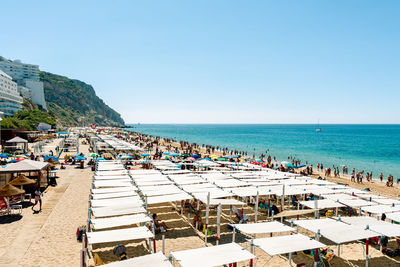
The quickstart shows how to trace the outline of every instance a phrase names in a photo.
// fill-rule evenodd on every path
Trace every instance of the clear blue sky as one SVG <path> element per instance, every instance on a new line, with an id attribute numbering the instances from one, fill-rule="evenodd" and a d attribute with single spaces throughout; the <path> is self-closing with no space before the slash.
<path id="1" fill-rule="evenodd" d="M 333 1 L 219 1 L 117 1 L 1 1 L 1 26 L 0 56 L 40 65 L 42 70 L 82 80 L 94 86 L 97 93 L 110 106 L 120 112 L 127 123 L 316 123 L 319 117 L 322 123 L 400 123 L 400 1 L 337 0 Z"/>

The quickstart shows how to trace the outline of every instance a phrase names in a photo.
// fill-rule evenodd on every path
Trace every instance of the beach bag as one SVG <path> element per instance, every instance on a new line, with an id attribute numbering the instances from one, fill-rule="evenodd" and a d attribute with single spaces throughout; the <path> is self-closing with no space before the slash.
<path id="1" fill-rule="evenodd" d="M 79 226 L 77 229 L 76 235 L 77 241 L 82 242 L 83 233 L 84 235 L 86 232 L 86 226 Z"/>
<path id="2" fill-rule="evenodd" d="M 391 249 L 386 248 L 382 250 L 382 253 L 390 257 L 393 257 L 394 253 Z"/>

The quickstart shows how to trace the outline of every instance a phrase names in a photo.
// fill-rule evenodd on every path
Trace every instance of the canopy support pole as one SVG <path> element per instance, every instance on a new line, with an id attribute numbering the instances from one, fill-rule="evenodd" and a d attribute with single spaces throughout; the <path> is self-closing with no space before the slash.
<path id="1" fill-rule="evenodd" d="M 165 235 L 162 235 L 162 252 L 165 256 Z"/>
<path id="2" fill-rule="evenodd" d="M 369 265 L 369 238 L 367 238 L 366 241 L 366 267 L 370 266 Z"/>
<path id="3" fill-rule="evenodd" d="M 314 267 L 317 267 L 318 263 L 318 255 L 319 249 L 317 248 L 315 249 L 314 262 Z"/>
<path id="4" fill-rule="evenodd" d="M 209 216 L 209 212 L 210 196 L 210 192 L 208 192 L 207 198 L 206 213 L 206 217 L 205 232 L 204 230 L 205 236 L 205 244 L 207 247 L 207 240 L 208 230 Z"/>
<path id="5" fill-rule="evenodd" d="M 233 231 L 232 238 L 232 242 L 235 242 L 235 235 L 236 231 L 234 225 L 233 227 Z"/>
<path id="6" fill-rule="evenodd" d="M 220 204 L 219 204 L 217 212 L 217 231 L 216 244 L 219 245 L 220 233 L 220 221 L 222 209 L 222 205 Z"/>
<path id="7" fill-rule="evenodd" d="M 195 227 L 198 231 L 199 230 L 198 227 L 199 213 L 199 208 L 200 202 L 201 201 L 197 200 L 197 204 L 196 217 L 196 223 Z"/>
<path id="8" fill-rule="evenodd" d="M 256 199 L 255 212 L 255 223 L 257 223 L 258 212 L 259 198 L 259 192 L 257 191 Z"/>

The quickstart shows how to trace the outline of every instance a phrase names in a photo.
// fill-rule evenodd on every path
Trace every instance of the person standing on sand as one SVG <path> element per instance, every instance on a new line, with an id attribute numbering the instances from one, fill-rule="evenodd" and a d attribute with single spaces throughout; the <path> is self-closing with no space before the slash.
<path id="1" fill-rule="evenodd" d="M 36 189 L 34 195 L 35 193 L 35 202 L 33 206 L 32 205 L 32 210 L 34 210 L 34 208 L 37 204 L 39 201 L 40 208 L 39 213 L 42 209 L 42 201 L 41 196 L 42 198 L 42 191 L 41 193 L 40 188 L 39 185 Z"/>
<path id="2" fill-rule="evenodd" d="M 379 177 L 380 181 L 383 182 L 383 173 L 381 173 Z"/>

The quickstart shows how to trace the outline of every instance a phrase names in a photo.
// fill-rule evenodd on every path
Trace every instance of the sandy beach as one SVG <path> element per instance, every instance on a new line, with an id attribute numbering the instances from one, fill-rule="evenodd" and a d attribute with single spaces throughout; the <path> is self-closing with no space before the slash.
<path id="1" fill-rule="evenodd" d="M 75 233 L 78 226 L 86 224 L 88 209 L 88 196 L 90 191 L 93 173 L 90 168 L 78 169 L 69 165 L 66 170 L 57 170 L 57 187 L 47 187 L 43 199 L 43 211 L 39 213 L 33 213 L 29 207 L 23 209 L 22 219 L 14 221 L 1 223 L 0 234 L 5 240 L 0 247 L 0 266 L 79 266 L 79 257 L 82 244 L 76 241 Z M 165 255 L 169 255 L 170 251 L 176 251 L 204 247 L 205 243 L 202 238 L 171 204 L 165 203 L 157 205 L 149 205 L 149 212 L 158 214 L 160 220 L 168 224 L 171 230 L 164 234 L 165 238 Z M 331 262 L 332 266 L 364 266 L 363 247 L 360 241 L 342 245 L 340 258 L 335 256 Z M 343 178 L 327 178 L 332 181 L 346 183 L 353 187 L 363 189 L 367 187 L 373 192 L 387 196 L 394 197 L 399 194 L 398 188 L 388 188 L 378 183 L 353 184 Z M 257 266 L 289 266 L 286 256 L 276 256 L 272 258 L 256 247 L 255 252 Z M 373 250 L 371 261 L 371 266 L 400 266 L 399 258 L 389 258 L 377 250 Z M 148 254 L 145 242 L 120 242 L 126 245 L 129 257 L 135 257 Z M 112 252 L 113 245 L 95 245 L 92 250 L 106 263 L 117 260 Z M 232 242 L 232 231 L 227 228 L 228 220 L 222 217 L 221 224 L 221 237 L 220 244 Z M 310 263 L 312 259 L 298 253 L 292 256 L 293 263 Z M 248 235 L 236 234 L 236 242 L 245 248 L 249 247 Z M 210 229 L 216 229 L 216 211 L 212 210 L 210 214 Z M 156 250 L 162 250 L 162 235 L 156 235 Z M 244 212 L 254 221 L 254 211 L 252 207 L 245 207 Z M 89 145 L 80 145 L 80 153 L 89 154 Z M 337 247 L 326 240 L 321 240 L 327 244 L 337 253 Z M 258 221 L 267 220 L 265 214 L 259 213 Z M 210 237 L 207 245 L 215 245 L 215 237 Z M 301 229 L 299 232 L 313 237 L 313 234 Z M 88 260 L 90 267 L 94 265 L 93 257 Z M 389 247 L 396 248 L 395 241 L 391 241 Z M 223 214 L 229 214 L 229 209 L 223 208 Z M 249 266 L 248 262 L 237 265 L 240 266 Z M 266 235 L 260 235 L 256 237 L 266 237 Z"/>

